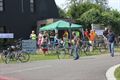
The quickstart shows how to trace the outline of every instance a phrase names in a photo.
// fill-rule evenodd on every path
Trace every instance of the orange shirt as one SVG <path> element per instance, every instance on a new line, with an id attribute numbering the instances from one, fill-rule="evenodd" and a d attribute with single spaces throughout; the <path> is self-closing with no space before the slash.
<path id="1" fill-rule="evenodd" d="M 95 36 L 94 32 L 91 32 L 90 35 L 89 39 L 91 40 L 89 41 L 94 41 L 95 40 Z"/>

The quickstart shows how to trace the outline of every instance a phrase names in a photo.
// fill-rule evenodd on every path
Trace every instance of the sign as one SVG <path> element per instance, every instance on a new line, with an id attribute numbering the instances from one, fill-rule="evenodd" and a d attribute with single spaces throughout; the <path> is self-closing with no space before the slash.
<path id="1" fill-rule="evenodd" d="M 36 41 L 34 40 L 22 40 L 22 50 L 27 51 L 29 53 L 35 53 L 37 48 Z"/>
<path id="2" fill-rule="evenodd" d="M 0 33 L 0 38 L 14 38 L 14 34 L 12 33 Z"/>
<path id="3" fill-rule="evenodd" d="M 104 28 L 105 27 L 101 24 L 91 24 L 92 28 L 92 30 L 103 30 Z"/>
<path id="4" fill-rule="evenodd" d="M 95 30 L 97 35 L 103 35 L 103 31 L 105 30 Z"/>

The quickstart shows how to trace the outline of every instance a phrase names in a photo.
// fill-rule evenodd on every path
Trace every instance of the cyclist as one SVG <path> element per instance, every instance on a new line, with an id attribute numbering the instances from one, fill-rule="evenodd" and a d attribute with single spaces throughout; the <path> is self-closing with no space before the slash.
<path id="1" fill-rule="evenodd" d="M 78 54 L 79 48 L 79 38 L 77 38 L 75 32 L 72 33 L 73 38 L 71 42 L 72 43 L 71 54 L 73 57 L 73 51 L 75 55 L 74 57 L 74 61 L 75 60 L 79 59 L 79 52 Z"/>

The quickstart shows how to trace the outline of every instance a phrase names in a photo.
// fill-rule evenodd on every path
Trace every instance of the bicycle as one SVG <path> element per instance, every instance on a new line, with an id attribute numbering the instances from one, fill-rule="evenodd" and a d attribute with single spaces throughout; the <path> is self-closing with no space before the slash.
<path id="1" fill-rule="evenodd" d="M 28 62 L 30 58 L 29 52 L 28 54 L 27 52 L 22 50 L 20 45 L 17 45 L 17 43 L 14 47 L 13 45 L 8 47 L 7 50 L 3 50 L 2 54 L 1 55 L 1 59 L 7 64 L 12 61 L 18 61 L 19 60 L 21 62 Z"/>
<path id="2" fill-rule="evenodd" d="M 85 53 L 83 54 L 88 55 L 90 51 L 90 46 L 93 46 L 87 41 L 81 41 L 81 44 L 79 48 L 79 52 L 80 54 Z"/>
<path id="3" fill-rule="evenodd" d="M 8 50 L 6 55 L 1 55 L 6 57 L 3 59 L 2 60 L 7 64 L 13 61 L 16 61 L 17 63 L 18 60 L 23 63 L 24 62 L 28 62 L 30 58 L 30 57 L 29 53 L 23 52 L 21 51 L 17 52 L 19 51 L 15 52 L 17 51 L 9 52 Z"/>
<path id="4" fill-rule="evenodd" d="M 65 51 L 64 42 L 63 44 L 61 40 L 58 40 L 58 43 L 54 43 L 54 41 L 52 44 L 48 44 L 48 53 L 55 55 L 57 55 L 58 59 L 64 59 L 66 54 L 66 49 Z"/>

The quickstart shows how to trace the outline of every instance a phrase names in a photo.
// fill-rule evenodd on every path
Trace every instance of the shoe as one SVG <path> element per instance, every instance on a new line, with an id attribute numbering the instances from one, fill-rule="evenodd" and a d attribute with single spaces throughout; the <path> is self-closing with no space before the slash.
<path id="1" fill-rule="evenodd" d="M 79 57 L 77 57 L 73 60 L 75 60 L 79 59 Z"/>
<path id="2" fill-rule="evenodd" d="M 114 55 L 110 55 L 113 57 L 114 57 Z"/>

